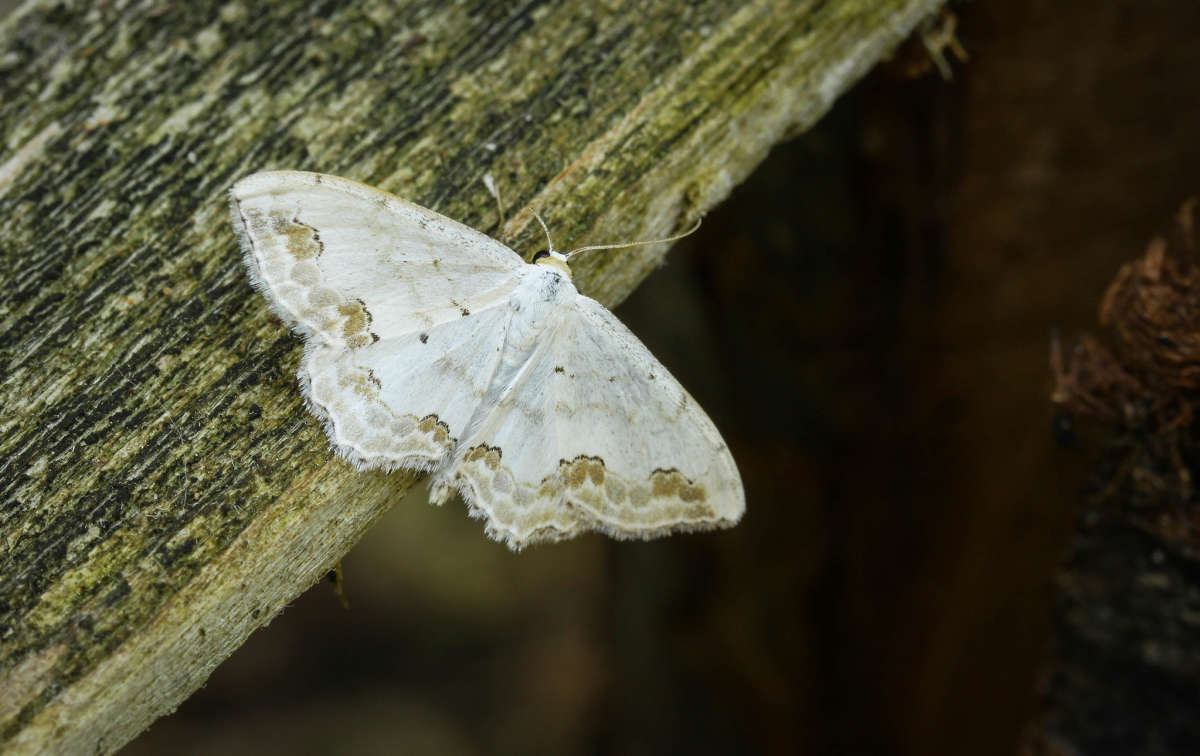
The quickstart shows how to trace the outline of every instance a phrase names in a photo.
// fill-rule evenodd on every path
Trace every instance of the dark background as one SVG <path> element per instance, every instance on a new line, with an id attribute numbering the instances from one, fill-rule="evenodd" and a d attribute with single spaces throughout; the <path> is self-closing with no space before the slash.
<path id="1" fill-rule="evenodd" d="M 1097 303 L 1120 264 L 1168 227 L 1179 203 L 1200 189 L 1200 4 L 1186 0 L 983 0 L 952 4 L 970 61 L 954 64 L 954 79 L 905 77 L 907 57 L 875 70 L 811 131 L 777 150 L 617 312 L 709 410 L 735 453 L 747 489 L 747 518 L 732 531 L 625 544 L 593 536 L 516 555 L 488 540 L 457 504 L 434 510 L 421 491 L 398 504 L 345 560 L 346 611 L 328 584 L 316 585 L 216 670 L 206 687 L 128 747 L 125 753 L 781 753 L 1010 754 L 1035 707 L 1037 671 L 1048 649 L 1053 578 L 1094 452 L 1059 448 L 1052 437 L 1047 354 L 1051 327 L 1070 337 L 1094 326 Z"/>

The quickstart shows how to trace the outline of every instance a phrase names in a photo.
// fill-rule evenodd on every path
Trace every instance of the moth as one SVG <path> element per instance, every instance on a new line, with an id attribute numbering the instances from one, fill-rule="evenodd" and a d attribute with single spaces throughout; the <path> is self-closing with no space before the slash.
<path id="1" fill-rule="evenodd" d="M 605 307 L 576 290 L 566 256 L 550 247 L 528 263 L 502 243 L 439 214 L 367 185 L 324 174 L 279 170 L 253 174 L 238 181 L 231 190 L 232 217 L 251 282 L 264 295 L 273 312 L 305 339 L 299 382 L 309 410 L 323 422 L 333 450 L 360 469 L 406 469 L 431 472 L 430 501 L 439 505 L 458 493 L 491 536 L 514 549 L 596 530 L 618 538 L 650 538 L 673 532 L 732 526 L 745 509 L 743 486 L 730 451 L 707 414 L 635 336 Z"/>

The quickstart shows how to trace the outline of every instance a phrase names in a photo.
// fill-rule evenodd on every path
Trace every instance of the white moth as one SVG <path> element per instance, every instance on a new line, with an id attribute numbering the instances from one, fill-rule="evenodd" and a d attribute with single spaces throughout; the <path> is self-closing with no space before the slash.
<path id="1" fill-rule="evenodd" d="M 731 526 L 744 514 L 744 489 L 730 452 L 708 416 L 648 350 L 605 307 L 575 290 L 565 256 L 551 249 L 528 264 L 506 246 L 457 222 L 364 184 L 323 174 L 282 171 L 248 175 L 231 188 L 232 215 L 252 283 L 264 294 L 274 312 L 306 339 L 299 380 L 310 411 L 322 420 L 334 449 L 358 468 L 432 470 L 431 500 L 440 505 L 457 491 L 493 537 L 516 549 L 535 542 L 561 540 L 592 529 L 620 538 L 649 538 L 672 532 Z"/>

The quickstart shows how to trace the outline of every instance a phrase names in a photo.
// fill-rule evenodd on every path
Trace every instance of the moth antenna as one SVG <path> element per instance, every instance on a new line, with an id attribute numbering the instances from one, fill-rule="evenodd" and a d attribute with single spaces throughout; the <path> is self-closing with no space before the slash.
<path id="1" fill-rule="evenodd" d="M 489 172 L 484 174 L 482 181 L 488 190 L 496 200 L 498 211 L 498 233 L 502 233 L 505 224 L 506 216 L 505 210 L 502 202 L 499 190 L 491 173 Z"/>
<path id="2" fill-rule="evenodd" d="M 553 246 L 550 234 L 546 225 L 540 214 L 538 214 L 536 210 L 530 210 L 542 227 L 546 236 L 548 245 L 548 253 L 554 254 L 556 251 Z"/>
<path id="3" fill-rule="evenodd" d="M 671 242 L 681 239 L 690 235 L 699 229 L 702 221 L 701 215 L 690 229 L 682 233 L 672 236 L 658 239 L 623 243 L 596 245 L 591 245 L 577 248 L 566 253 L 568 259 L 572 256 L 579 253 L 587 251 L 630 247 L 648 245 Z"/>

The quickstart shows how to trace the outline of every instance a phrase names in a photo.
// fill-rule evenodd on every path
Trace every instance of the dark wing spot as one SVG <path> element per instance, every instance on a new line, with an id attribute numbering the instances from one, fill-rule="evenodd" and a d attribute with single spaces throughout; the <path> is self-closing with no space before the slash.
<path id="1" fill-rule="evenodd" d="M 462 317 L 466 317 L 470 315 L 470 310 L 464 307 L 460 310 Z"/>
<path id="2" fill-rule="evenodd" d="M 555 372 L 560 374 L 564 372 L 564 368 L 561 366 L 556 366 L 555 368 Z"/>
<path id="3" fill-rule="evenodd" d="M 366 317 L 366 321 L 368 325 L 373 322 L 373 315 L 369 311 L 365 303 L 361 298 L 357 298 L 355 301 L 359 303 L 362 311 Z"/>
<path id="4" fill-rule="evenodd" d="M 420 333 L 419 338 L 420 342 L 423 344 L 427 343 L 429 337 L 427 333 Z"/>

